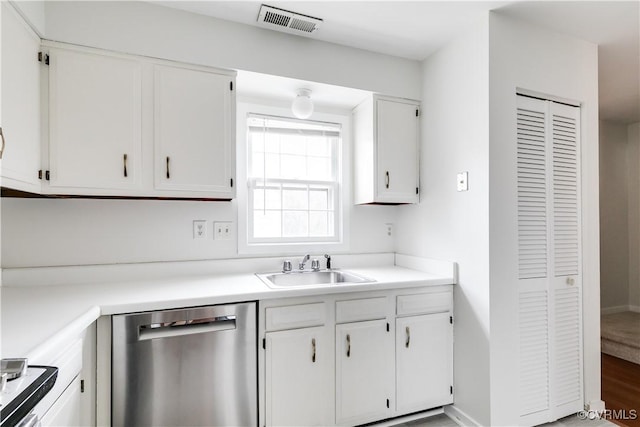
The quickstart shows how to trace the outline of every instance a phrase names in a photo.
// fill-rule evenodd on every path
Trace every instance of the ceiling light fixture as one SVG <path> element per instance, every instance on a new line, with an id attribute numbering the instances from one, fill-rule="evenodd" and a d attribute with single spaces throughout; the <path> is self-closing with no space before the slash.
<path id="1" fill-rule="evenodd" d="M 297 90 L 297 95 L 294 99 L 291 108 L 294 116 L 300 119 L 307 119 L 312 115 L 314 108 L 313 102 L 310 97 L 311 93 L 311 89 L 302 88 Z"/>

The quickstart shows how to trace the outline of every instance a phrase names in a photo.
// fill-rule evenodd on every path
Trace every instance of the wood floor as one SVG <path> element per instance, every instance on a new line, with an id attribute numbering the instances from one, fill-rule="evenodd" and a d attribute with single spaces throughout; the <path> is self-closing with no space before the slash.
<path id="1" fill-rule="evenodd" d="M 602 398 L 605 402 L 607 409 L 615 411 L 624 410 L 628 416 L 633 409 L 637 415 L 635 420 L 625 420 L 613 418 L 609 420 L 621 426 L 636 427 L 640 427 L 640 365 L 602 353 Z"/>

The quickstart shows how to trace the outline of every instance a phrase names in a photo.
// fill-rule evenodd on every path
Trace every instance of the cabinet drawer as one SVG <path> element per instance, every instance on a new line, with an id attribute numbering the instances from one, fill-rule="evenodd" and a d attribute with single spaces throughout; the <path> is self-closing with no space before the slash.
<path id="1" fill-rule="evenodd" d="M 387 307 L 387 297 L 377 297 L 375 298 L 370 298 L 336 302 L 336 323 L 342 323 L 379 319 L 386 317 Z"/>
<path id="2" fill-rule="evenodd" d="M 452 304 L 452 292 L 439 292 L 437 293 L 431 293 L 407 295 L 402 295 L 397 297 L 396 311 L 397 315 L 408 315 L 441 312 L 450 311 Z"/>
<path id="3" fill-rule="evenodd" d="M 306 304 L 290 306 L 270 308 L 266 308 L 266 331 L 271 331 L 300 328 L 304 327 L 323 326 L 326 320 L 326 316 L 325 303 L 313 303 L 311 304 Z"/>

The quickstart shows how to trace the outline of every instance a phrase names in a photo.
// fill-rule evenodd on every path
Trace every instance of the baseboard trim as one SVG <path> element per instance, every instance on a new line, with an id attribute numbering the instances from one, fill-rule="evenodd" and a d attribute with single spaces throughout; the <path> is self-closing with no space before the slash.
<path id="1" fill-rule="evenodd" d="M 620 306 L 615 306 L 611 307 L 601 308 L 601 314 L 604 315 L 610 314 L 619 313 L 627 311 L 634 311 L 630 305 L 622 305 Z M 639 310 L 640 310 L 640 307 L 635 307 Z"/>
<path id="2" fill-rule="evenodd" d="M 400 424 L 418 420 L 423 419 L 437 415 L 441 414 L 444 412 L 442 407 L 437 408 L 421 412 L 386 420 L 379 422 L 370 424 L 369 427 L 391 427 Z"/>
<path id="3" fill-rule="evenodd" d="M 471 417 L 463 411 L 454 405 L 444 406 L 444 413 L 451 419 L 459 425 L 463 427 L 479 427 L 482 425 L 476 421 Z"/>
<path id="4" fill-rule="evenodd" d="M 594 411 L 601 412 L 605 410 L 605 402 L 599 399 L 595 399 L 590 401 L 585 405 L 585 410 L 590 411 Z"/>
<path id="5" fill-rule="evenodd" d="M 636 312 L 636 313 L 640 313 L 640 306 L 629 305 L 629 311 Z"/>

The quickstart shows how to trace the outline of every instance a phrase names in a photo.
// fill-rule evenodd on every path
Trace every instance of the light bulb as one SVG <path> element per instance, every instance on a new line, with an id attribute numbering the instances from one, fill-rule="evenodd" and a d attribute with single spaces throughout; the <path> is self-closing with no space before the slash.
<path id="1" fill-rule="evenodd" d="M 313 102 L 310 98 L 311 90 L 307 89 L 299 89 L 297 92 L 297 96 L 293 100 L 291 108 L 294 116 L 300 119 L 307 119 L 312 115 L 314 108 Z"/>

